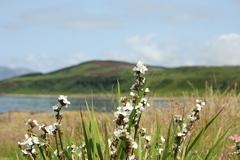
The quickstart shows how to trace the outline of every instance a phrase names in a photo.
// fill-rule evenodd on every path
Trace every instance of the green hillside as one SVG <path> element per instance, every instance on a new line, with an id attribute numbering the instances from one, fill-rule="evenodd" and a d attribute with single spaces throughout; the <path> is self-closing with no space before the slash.
<path id="1" fill-rule="evenodd" d="M 104 94 L 113 92 L 116 93 L 116 83 L 119 79 L 121 86 L 122 92 L 129 92 L 129 89 L 135 81 L 132 69 L 136 64 L 112 61 L 91 61 L 46 74 L 33 74 L 0 81 L 0 94 L 82 94 L 99 93 Z M 206 83 L 214 89 L 219 89 L 224 92 L 228 88 L 234 88 L 235 84 L 240 82 L 240 67 L 190 67 L 168 68 L 148 66 L 149 71 L 146 76 L 147 78 L 154 73 L 150 86 L 150 89 L 160 96 L 179 95 L 185 92 L 189 93 L 194 91 L 193 87 L 201 93 L 204 92 Z M 240 91 L 238 88 L 236 92 Z"/>

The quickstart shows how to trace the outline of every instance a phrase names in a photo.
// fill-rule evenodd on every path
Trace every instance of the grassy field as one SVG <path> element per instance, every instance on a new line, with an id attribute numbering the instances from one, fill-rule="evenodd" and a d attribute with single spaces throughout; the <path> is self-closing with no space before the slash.
<path id="1" fill-rule="evenodd" d="M 191 154 L 195 154 L 201 157 L 208 152 L 211 147 L 216 143 L 216 138 L 217 134 L 222 135 L 231 125 L 231 129 L 224 138 L 224 142 L 221 147 L 222 148 L 213 159 L 233 159 L 232 153 L 234 150 L 234 143 L 228 139 L 228 136 L 240 133 L 239 123 L 240 117 L 240 112 L 239 103 L 240 97 L 233 91 L 229 93 L 223 94 L 207 90 L 205 95 L 201 98 L 206 101 L 206 105 L 203 109 L 200 115 L 200 120 L 195 125 L 192 135 L 194 137 L 223 107 L 223 110 L 217 118 L 203 134 L 197 146 L 193 149 Z M 26 131 L 25 121 L 29 119 L 35 119 L 40 123 L 44 122 L 49 124 L 54 122 L 55 120 L 52 112 L 37 112 L 21 111 L 22 112 L 12 111 L 7 113 L 3 113 L 0 117 L 0 125 L 1 129 L 0 136 L 0 154 L 2 158 L 15 159 L 17 155 L 21 157 L 20 150 L 17 146 L 17 142 L 22 140 L 23 136 Z M 194 102 L 198 95 L 194 94 L 190 96 L 177 97 L 175 101 L 168 101 L 169 108 L 159 108 L 155 109 L 151 108 L 147 108 L 142 116 L 141 123 L 140 125 L 147 128 L 148 134 L 152 135 L 155 131 L 155 127 L 157 119 L 161 127 L 160 131 L 163 136 L 167 138 L 168 127 L 174 115 L 187 115 L 192 107 L 195 105 Z M 75 139 L 76 143 L 80 145 L 83 141 L 83 133 L 80 115 L 78 111 L 63 111 L 63 117 L 64 137 L 67 139 Z M 102 139 L 104 132 L 104 124 L 106 123 L 108 131 L 110 136 L 113 135 L 115 125 L 113 121 L 114 118 L 113 113 L 97 112 L 95 114 L 99 127 Z"/>
<path id="2" fill-rule="evenodd" d="M 208 77 L 209 70 L 204 67 L 198 68 L 180 68 L 168 70 L 167 75 L 162 72 L 156 71 L 154 76 L 167 77 L 172 77 L 175 81 L 167 80 L 164 83 L 168 90 L 165 104 L 163 105 L 168 107 L 154 106 L 151 107 L 151 97 L 155 98 L 158 91 L 152 86 L 158 84 L 156 80 L 149 78 L 145 81 L 146 66 L 139 61 L 137 65 L 133 70 L 134 74 L 133 81 L 130 86 L 130 95 L 124 95 L 126 91 L 122 92 L 122 87 L 129 83 L 117 83 L 117 93 L 119 101 L 118 107 L 112 113 L 108 112 L 94 112 L 94 110 L 80 111 L 61 111 L 70 103 L 65 96 L 59 96 L 57 105 L 53 106 L 53 112 L 47 112 L 11 111 L 0 116 L 0 125 L 1 129 L 0 136 L 0 154 L 2 159 L 24 159 L 23 154 L 30 159 L 78 159 L 77 156 L 81 159 L 124 159 L 128 160 L 133 159 L 146 160 L 150 159 L 165 160 L 169 159 L 173 160 L 184 159 L 188 160 L 205 159 L 239 159 L 240 155 L 240 136 L 236 135 L 240 133 L 239 123 L 240 117 L 240 107 L 239 109 L 240 96 L 237 89 L 237 85 L 228 85 L 227 89 L 220 89 L 220 81 L 223 74 L 228 76 L 228 80 L 232 81 L 235 76 L 230 68 L 221 68 L 221 74 L 220 78 L 215 70 L 212 83 L 205 83 L 205 89 L 200 92 L 195 86 Z M 191 88 L 191 92 L 181 92 L 181 96 L 176 96 L 181 89 L 173 92 L 175 82 L 182 82 L 178 79 L 188 80 L 195 75 L 195 81 L 186 81 Z M 178 74 L 181 69 L 191 74 Z M 57 77 L 60 76 L 62 71 L 52 73 Z M 180 83 L 175 86 L 180 88 L 185 86 Z M 105 72 L 112 72 L 112 69 L 106 69 Z M 27 81 L 27 77 L 22 77 L 25 81 Z M 89 69 L 95 73 L 95 69 Z M 19 78 L 11 79 L 14 81 Z M 18 147 L 21 146 L 22 152 Z M 146 74 L 147 77 L 152 74 Z"/>

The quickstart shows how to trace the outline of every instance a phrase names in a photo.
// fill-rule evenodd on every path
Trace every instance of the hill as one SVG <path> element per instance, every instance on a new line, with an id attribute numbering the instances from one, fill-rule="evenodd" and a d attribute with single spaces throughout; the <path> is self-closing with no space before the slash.
<path id="1" fill-rule="evenodd" d="M 132 69 L 135 65 L 135 64 L 113 61 L 91 61 L 45 74 L 31 74 L 27 75 L 0 81 L 0 93 L 3 94 L 82 94 L 99 93 L 104 94 L 113 92 L 117 94 L 116 87 L 116 83 L 119 79 L 122 92 L 129 92 L 129 89 L 135 81 Z M 240 82 L 240 67 L 189 67 L 167 68 L 152 66 L 147 65 L 149 70 L 146 76 L 148 78 L 154 73 L 153 77 L 149 86 L 152 91 L 161 96 L 178 95 L 184 92 L 192 92 L 197 89 L 200 94 L 204 92 L 206 83 L 214 89 L 219 89 L 224 92 L 228 88 L 234 88 L 236 84 Z M 238 88 L 236 92 L 240 91 Z"/>
<path id="2" fill-rule="evenodd" d="M 34 72 L 30 70 L 25 68 L 11 68 L 4 66 L 0 66 L 0 80 L 1 80 L 14 77 L 27 74 L 32 73 Z"/>

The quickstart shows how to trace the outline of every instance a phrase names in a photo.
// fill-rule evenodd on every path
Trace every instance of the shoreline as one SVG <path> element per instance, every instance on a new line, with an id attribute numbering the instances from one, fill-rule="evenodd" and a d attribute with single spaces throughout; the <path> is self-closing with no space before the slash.
<path id="1" fill-rule="evenodd" d="M 0 96 L 11 97 L 32 97 L 39 98 L 37 97 L 42 98 L 56 98 L 60 96 L 58 95 L 62 95 L 60 94 L 8 94 L 0 93 Z M 98 97 L 102 98 L 106 97 L 107 98 L 115 97 L 118 95 L 102 94 L 71 94 L 67 95 L 66 94 L 62 94 L 67 96 L 69 98 L 94 98 Z"/>
<path id="2" fill-rule="evenodd" d="M 116 94 L 68 94 L 70 95 L 66 95 L 69 98 L 100 98 L 104 99 L 111 98 L 116 98 L 119 96 Z M 6 94 L 0 93 L 0 98 L 1 96 L 10 97 L 26 97 L 43 98 L 57 98 L 60 94 L 56 95 L 58 94 Z M 148 98 L 151 100 L 165 100 L 174 99 L 172 98 L 176 99 L 180 97 L 167 97 L 157 96 L 153 96 Z M 64 95 L 66 94 L 62 94 Z"/>

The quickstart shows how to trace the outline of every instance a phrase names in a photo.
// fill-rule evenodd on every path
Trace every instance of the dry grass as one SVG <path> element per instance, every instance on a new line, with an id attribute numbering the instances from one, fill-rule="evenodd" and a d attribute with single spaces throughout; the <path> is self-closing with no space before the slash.
<path id="1" fill-rule="evenodd" d="M 206 107 L 200 112 L 200 120 L 196 122 L 194 132 L 193 130 L 193 135 L 202 129 L 207 123 L 210 120 L 223 108 L 225 108 L 220 115 L 204 134 L 204 138 L 203 142 L 210 146 L 220 127 L 223 133 L 231 125 L 230 135 L 236 134 L 240 134 L 240 100 L 240 96 L 236 95 L 234 91 L 226 93 L 227 94 L 214 93 L 210 90 L 208 90 L 202 99 L 206 102 Z M 1 130 L 0 135 L 0 155 L 4 155 L 6 156 L 13 153 L 13 151 L 19 152 L 17 146 L 17 142 L 22 140 L 26 130 L 25 121 L 29 119 L 35 119 L 40 124 L 44 123 L 49 124 L 55 123 L 55 119 L 52 112 L 40 112 L 18 111 L 10 111 L 12 112 L 2 113 L 0 117 L 0 126 Z M 195 99 L 199 98 L 196 93 L 192 95 L 174 98 L 176 100 L 166 102 L 170 108 L 147 108 L 143 113 L 140 126 L 148 129 L 147 134 L 152 135 L 155 129 L 156 117 L 157 117 L 161 126 L 161 134 L 166 136 L 166 133 L 170 122 L 174 115 L 182 114 L 187 115 L 192 107 L 193 108 L 195 104 Z M 79 111 L 65 111 L 62 112 L 64 117 L 63 122 L 64 128 L 66 132 L 63 132 L 70 137 L 74 132 L 74 139 L 77 141 L 81 141 L 82 129 Z M 95 112 L 96 117 L 100 131 L 100 133 L 104 133 L 104 124 L 106 124 L 111 137 L 114 129 L 113 115 L 112 113 L 100 112 Z M 234 143 L 227 139 L 222 151 L 222 159 L 226 158 L 230 152 L 229 147 Z M 208 148 L 206 145 L 206 152 Z M 86 112 L 83 113 L 87 116 Z"/>

